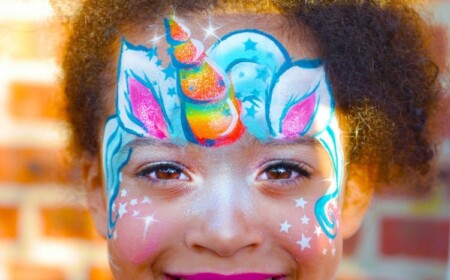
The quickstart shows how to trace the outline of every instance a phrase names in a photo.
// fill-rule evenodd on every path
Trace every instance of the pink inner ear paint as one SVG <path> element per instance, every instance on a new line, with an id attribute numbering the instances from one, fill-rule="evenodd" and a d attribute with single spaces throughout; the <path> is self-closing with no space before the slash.
<path id="1" fill-rule="evenodd" d="M 316 99 L 316 92 L 315 92 L 309 96 L 305 99 L 291 107 L 285 117 L 282 123 L 282 134 L 287 138 L 293 138 L 297 137 L 302 133 L 303 133 L 307 126 L 310 122 L 313 115 L 315 109 Z"/>
<path id="2" fill-rule="evenodd" d="M 137 80 L 133 78 L 128 78 L 128 85 L 131 103 L 134 116 L 141 121 L 146 128 L 149 135 L 153 137 L 158 139 L 162 139 L 167 138 L 168 134 L 167 126 L 161 109 L 159 104 L 153 95 L 153 93 L 141 83 Z"/>

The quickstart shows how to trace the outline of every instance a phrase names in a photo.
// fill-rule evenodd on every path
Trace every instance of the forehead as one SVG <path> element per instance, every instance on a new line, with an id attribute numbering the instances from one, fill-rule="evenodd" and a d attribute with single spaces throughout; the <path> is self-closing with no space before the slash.
<path id="1" fill-rule="evenodd" d="M 110 115 L 116 114 L 119 124 L 128 132 L 138 136 L 146 136 L 158 139 L 173 139 L 202 145 L 216 147 L 230 144 L 242 137 L 245 131 L 263 141 L 274 139 L 290 139 L 305 135 L 313 136 L 328 126 L 334 111 L 333 96 L 321 61 L 315 55 L 313 45 L 302 26 L 295 26 L 293 20 L 282 16 L 233 16 L 197 17 L 169 15 L 157 21 L 132 29 L 130 24 L 122 37 L 117 65 L 116 99 L 110 91 L 107 96 Z"/>
<path id="2" fill-rule="evenodd" d="M 202 41 L 205 47 L 211 46 L 220 38 L 227 34 L 240 30 L 249 29 L 253 29 L 268 33 L 275 37 L 288 51 L 291 56 L 296 59 L 309 58 L 315 58 L 319 57 L 317 42 L 307 28 L 297 21 L 286 15 L 270 14 L 218 14 L 204 15 L 187 13 L 183 14 L 176 14 L 176 20 L 188 26 L 193 36 Z M 106 74 L 107 85 L 105 89 L 105 99 L 107 115 L 113 114 L 115 110 L 115 94 L 117 83 L 118 64 L 121 48 L 121 39 L 125 39 L 134 45 L 144 46 L 150 48 L 156 47 L 159 51 L 158 56 L 163 64 L 167 64 L 171 60 L 170 56 L 166 50 L 170 47 L 166 39 L 166 30 L 164 24 L 164 18 L 171 16 L 168 14 L 164 16 L 154 17 L 149 21 L 141 22 L 132 22 L 125 25 L 121 28 L 120 37 L 112 44 L 112 58 L 109 62 Z"/>
<path id="3" fill-rule="evenodd" d="M 275 15 L 271 14 L 257 15 L 253 14 L 247 15 L 240 14 L 222 15 L 177 14 L 174 18 L 190 30 L 193 38 L 201 41 L 205 47 L 209 47 L 225 35 L 233 32 L 237 30 L 254 29 L 270 34 L 276 38 L 289 52 L 294 57 L 298 59 L 305 58 L 314 58 L 318 57 L 317 47 L 316 42 L 308 29 L 299 22 L 287 15 Z M 166 38 L 166 27 L 164 23 L 164 19 L 172 16 L 168 14 L 148 22 L 129 23 L 122 28 L 122 36 L 135 45 L 141 45 L 149 47 L 157 46 L 162 49 L 169 47 Z M 114 46 L 117 58 L 119 54 L 120 41 L 117 41 Z M 166 59 L 170 59 L 166 52 L 158 54 Z"/>

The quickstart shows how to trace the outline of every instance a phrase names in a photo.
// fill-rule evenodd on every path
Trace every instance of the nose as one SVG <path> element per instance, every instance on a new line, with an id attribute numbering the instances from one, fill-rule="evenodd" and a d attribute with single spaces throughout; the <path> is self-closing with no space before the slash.
<path id="1" fill-rule="evenodd" d="M 220 257 L 230 257 L 242 251 L 257 249 L 263 242 L 263 234 L 261 230 L 258 226 L 257 218 L 251 206 L 239 199 L 240 195 L 235 193 L 223 194 L 223 191 L 221 195 L 217 195 L 218 199 L 213 199 L 206 203 L 199 212 L 195 222 L 196 224 L 192 229 L 186 232 L 185 241 L 189 248 L 199 251 L 208 251 Z"/>

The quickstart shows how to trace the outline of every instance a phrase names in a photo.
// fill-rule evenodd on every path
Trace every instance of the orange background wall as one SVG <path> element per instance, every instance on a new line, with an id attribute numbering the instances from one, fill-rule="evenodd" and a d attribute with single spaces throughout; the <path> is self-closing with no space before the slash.
<path id="1" fill-rule="evenodd" d="M 81 189 L 76 183 L 79 177 L 79 172 L 76 167 L 70 166 L 70 157 L 66 150 L 67 132 L 64 121 L 62 93 L 58 86 L 60 71 L 58 67 L 64 32 L 59 22 L 53 21 L 50 17 L 53 13 L 48 1 L 40 1 L 0 0 L 0 279 L 109 279 L 105 242 L 97 235 L 85 206 Z"/>
<path id="2" fill-rule="evenodd" d="M 108 268 L 105 242 L 96 234 L 84 203 L 81 187 L 76 184 L 80 174 L 76 167 L 70 165 L 70 155 L 66 152 L 67 132 L 62 111 L 63 100 L 58 84 L 61 75 L 58 65 L 64 33 L 59 24 L 51 19 L 53 12 L 47 0 L 24 1 L 16 0 L 0 0 L 0 279 L 110 279 Z M 340 273 L 340 279 L 444 279 L 448 273 L 450 201 L 450 141 L 447 141 L 440 155 L 440 179 L 435 189 L 423 196 L 408 194 L 396 196 L 378 196 L 374 201 L 365 223 L 359 233 L 346 243 L 346 255 Z M 441 20 L 450 19 L 450 1 L 433 1 L 433 8 Z"/>

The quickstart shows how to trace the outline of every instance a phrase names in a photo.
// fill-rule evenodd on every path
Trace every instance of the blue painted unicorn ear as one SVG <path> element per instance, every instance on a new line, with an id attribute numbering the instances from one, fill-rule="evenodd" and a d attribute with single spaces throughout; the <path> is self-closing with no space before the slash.
<path id="1" fill-rule="evenodd" d="M 157 49 L 148 49 L 144 47 L 135 47 L 123 39 L 119 63 L 116 111 L 120 125 L 130 133 L 139 136 L 148 136 L 153 138 L 162 139 L 166 138 L 170 135 L 169 130 L 170 122 L 165 116 L 165 99 L 171 97 L 166 93 L 171 89 L 170 83 L 175 84 L 174 79 L 168 80 L 154 53 Z M 175 88 L 174 84 L 171 88 Z"/>
<path id="2" fill-rule="evenodd" d="M 314 63 L 305 63 L 305 61 L 299 61 L 300 63 L 289 68 L 281 74 L 273 87 L 268 115 L 272 134 L 276 138 L 285 139 L 289 139 L 304 135 L 307 133 L 313 135 L 324 129 L 330 120 L 333 108 L 331 93 L 327 84 L 325 73 L 323 67 L 319 64 L 315 67 Z"/>

